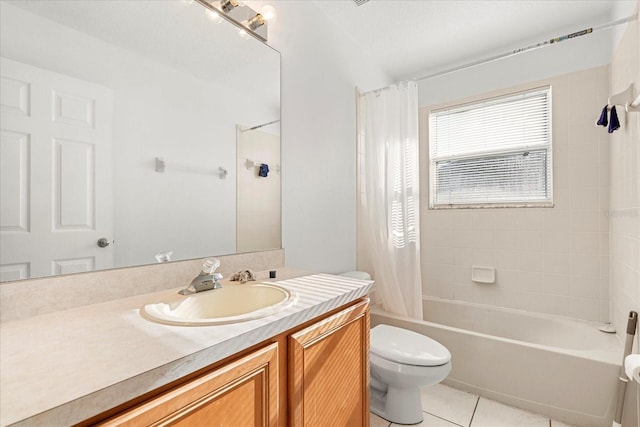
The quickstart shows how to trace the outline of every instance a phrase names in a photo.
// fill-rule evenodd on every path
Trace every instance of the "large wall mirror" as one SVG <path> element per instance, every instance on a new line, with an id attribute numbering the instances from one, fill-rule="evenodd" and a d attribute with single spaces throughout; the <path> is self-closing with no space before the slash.
<path id="1" fill-rule="evenodd" d="M 241 36 L 234 25 L 212 17 L 200 3 L 177 0 L 136 0 L 112 2 L 88 0 L 2 0 L 0 14 L 1 97 L 0 192 L 0 280 L 7 281 L 217 255 L 280 248 L 280 53 L 250 36 Z"/>

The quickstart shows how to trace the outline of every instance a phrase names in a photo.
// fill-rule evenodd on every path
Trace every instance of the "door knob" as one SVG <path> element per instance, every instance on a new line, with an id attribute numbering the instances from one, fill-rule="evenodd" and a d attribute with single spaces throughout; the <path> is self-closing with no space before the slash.
<path id="1" fill-rule="evenodd" d="M 110 243 L 108 239 L 106 238 L 100 238 L 99 240 L 98 238 L 97 244 L 100 248 L 104 248 L 110 245 Z"/>

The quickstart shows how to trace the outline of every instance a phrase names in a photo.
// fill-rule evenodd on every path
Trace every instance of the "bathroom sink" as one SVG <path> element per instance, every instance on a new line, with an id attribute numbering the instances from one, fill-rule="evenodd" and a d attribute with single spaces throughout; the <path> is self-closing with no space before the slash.
<path id="1" fill-rule="evenodd" d="M 196 326 L 217 325 L 241 322 L 259 318 L 274 314 L 292 305 L 296 299 L 294 294 L 282 287 L 271 283 L 262 282 L 247 284 L 226 284 L 220 289 L 211 290 L 184 296 L 177 293 L 168 295 L 157 302 L 145 305 L 140 311 L 141 315 L 148 320 L 171 325 Z"/>

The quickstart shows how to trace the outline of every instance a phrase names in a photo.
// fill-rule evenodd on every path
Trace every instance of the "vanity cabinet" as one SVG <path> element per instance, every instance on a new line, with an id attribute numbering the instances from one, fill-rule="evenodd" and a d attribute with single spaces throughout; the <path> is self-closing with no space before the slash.
<path id="1" fill-rule="evenodd" d="M 209 370 L 136 404 L 123 405 L 124 410 L 113 409 L 106 421 L 89 420 L 79 425 L 120 426 L 156 426 L 285 427 L 328 427 L 369 427 L 369 299 L 363 298 L 346 307 L 334 311 L 265 341 L 250 352 L 223 364 L 218 363 Z"/>
<path id="2" fill-rule="evenodd" d="M 203 375 L 98 425 L 105 426 L 260 426 L 277 427 L 279 411 L 278 402 L 278 344 L 274 343 L 265 347 L 213 371 Z"/>
<path id="3" fill-rule="evenodd" d="M 289 380 L 289 425 L 310 427 L 337 426 L 359 427 L 369 425 L 369 362 L 369 324 L 368 301 L 363 301 L 289 336 L 288 376 Z"/>

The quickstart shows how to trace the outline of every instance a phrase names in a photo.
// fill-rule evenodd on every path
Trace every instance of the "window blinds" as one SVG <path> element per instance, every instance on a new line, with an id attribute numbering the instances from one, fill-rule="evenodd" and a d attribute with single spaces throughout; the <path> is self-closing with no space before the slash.
<path id="1" fill-rule="evenodd" d="M 490 204 L 511 205 L 546 205 L 552 203 L 551 88 L 547 87 L 434 112 L 430 113 L 430 206 L 437 207 Z"/>

